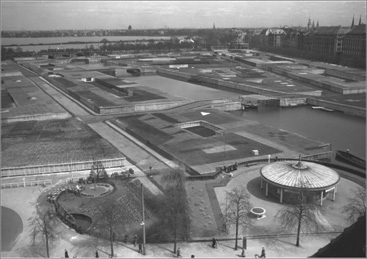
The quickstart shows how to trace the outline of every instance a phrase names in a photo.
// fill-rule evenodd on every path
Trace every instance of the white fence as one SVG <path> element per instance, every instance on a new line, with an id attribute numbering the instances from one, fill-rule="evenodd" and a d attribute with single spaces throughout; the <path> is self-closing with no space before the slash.
<path id="1" fill-rule="evenodd" d="M 33 175 L 45 174 L 76 171 L 90 170 L 94 161 L 90 161 L 83 161 L 68 163 L 53 164 L 41 165 L 28 166 L 18 167 L 10 167 L 1 169 L 1 177 L 7 177 Z M 120 158 L 98 160 L 102 162 L 104 167 L 107 168 L 121 167 L 126 165 L 127 162 L 125 157 Z"/>
<path id="2" fill-rule="evenodd" d="M 50 185 L 52 184 L 52 180 L 36 180 L 38 181 L 21 182 L 9 183 L 5 183 L 1 184 L 1 187 L 2 189 L 11 188 L 25 187 L 30 186 L 35 186 L 44 185 L 42 186 Z"/>

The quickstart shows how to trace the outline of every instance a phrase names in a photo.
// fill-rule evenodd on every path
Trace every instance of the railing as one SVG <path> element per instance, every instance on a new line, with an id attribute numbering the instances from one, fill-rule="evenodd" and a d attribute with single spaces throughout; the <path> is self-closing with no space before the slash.
<path id="1" fill-rule="evenodd" d="M 89 170 L 93 164 L 93 161 L 75 161 L 75 162 L 55 164 L 40 165 L 28 166 L 15 167 L 1 168 L 1 177 L 18 176 L 34 175 L 55 173 L 76 171 Z M 100 160 L 103 164 L 105 168 L 110 168 L 124 166 L 126 163 L 126 157 L 121 158 L 107 159 L 102 159 Z"/>
<path id="2" fill-rule="evenodd" d="M 52 180 L 38 180 L 36 181 L 23 182 L 9 183 L 5 183 L 1 184 L 1 189 L 12 188 L 24 187 L 31 186 L 38 186 L 38 185 L 42 186 L 50 185 L 52 184 Z"/>

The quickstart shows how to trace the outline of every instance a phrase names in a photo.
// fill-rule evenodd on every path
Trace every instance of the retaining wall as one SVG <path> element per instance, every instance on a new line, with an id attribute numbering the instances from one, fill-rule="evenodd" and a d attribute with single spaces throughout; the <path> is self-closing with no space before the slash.
<path id="1" fill-rule="evenodd" d="M 366 79 L 366 75 L 352 74 L 344 71 L 338 70 L 329 69 L 325 69 L 325 74 L 341 78 L 350 80 L 359 81 L 365 81 Z"/>
<path id="2" fill-rule="evenodd" d="M 321 106 L 339 111 L 340 111 L 346 114 L 361 117 L 366 117 L 366 109 L 364 108 L 346 105 L 324 100 L 317 99 L 311 98 L 307 98 L 307 104 L 314 106 Z"/>
<path id="3" fill-rule="evenodd" d="M 80 162 L 64 163 L 56 164 L 40 165 L 17 167 L 10 167 L 1 169 L 1 177 L 25 176 L 30 175 L 47 174 L 76 171 L 90 170 L 93 164 L 93 161 L 78 161 Z M 120 158 L 110 159 L 104 159 L 100 160 L 105 168 L 121 167 L 127 165 L 127 161 L 125 157 Z"/>
<path id="4" fill-rule="evenodd" d="M 30 121 L 34 120 L 39 121 L 48 120 L 59 119 L 63 119 L 70 118 L 71 116 L 69 113 L 65 112 L 64 113 L 60 113 L 44 114 L 35 114 L 29 115 L 17 116 L 5 118 L 2 119 L 3 122 L 11 122 Z"/>

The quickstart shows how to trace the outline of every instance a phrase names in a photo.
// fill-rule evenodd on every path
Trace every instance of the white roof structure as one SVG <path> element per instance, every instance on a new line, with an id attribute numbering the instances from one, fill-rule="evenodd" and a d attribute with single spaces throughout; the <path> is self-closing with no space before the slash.
<path id="1" fill-rule="evenodd" d="M 340 178 L 339 174 L 334 170 L 322 165 L 316 163 L 303 161 L 297 161 L 299 162 L 291 161 L 280 161 L 265 165 L 260 171 L 261 176 L 267 181 L 274 185 L 287 189 L 294 189 L 299 190 L 302 188 L 313 191 L 325 190 L 335 185 L 339 182 Z"/>

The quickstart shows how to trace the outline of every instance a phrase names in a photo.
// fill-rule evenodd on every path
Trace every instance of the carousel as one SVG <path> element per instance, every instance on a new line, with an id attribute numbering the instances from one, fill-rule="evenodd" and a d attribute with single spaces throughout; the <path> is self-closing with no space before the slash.
<path id="1" fill-rule="evenodd" d="M 327 196 L 332 195 L 331 199 L 334 201 L 337 190 L 337 185 L 340 180 L 339 174 L 334 170 L 322 165 L 316 163 L 303 161 L 300 158 L 299 161 L 280 161 L 268 164 L 261 168 L 260 172 L 261 178 L 261 189 L 265 189 L 265 195 L 268 196 L 270 194 L 278 198 L 279 198 L 280 203 L 287 202 L 295 202 L 299 199 L 301 192 L 308 202 L 317 202 L 322 206 L 323 201 Z"/>

